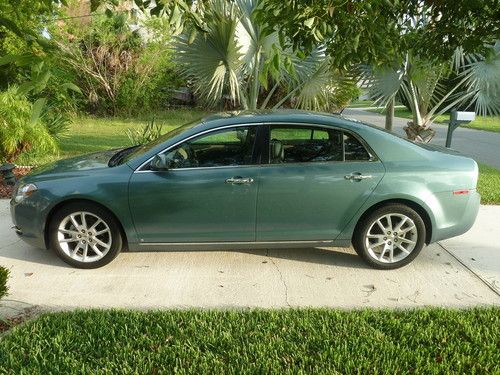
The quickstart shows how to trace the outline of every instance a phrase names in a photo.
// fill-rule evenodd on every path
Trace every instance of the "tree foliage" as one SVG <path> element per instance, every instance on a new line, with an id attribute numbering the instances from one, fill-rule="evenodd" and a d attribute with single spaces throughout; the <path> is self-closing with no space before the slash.
<path id="1" fill-rule="evenodd" d="M 249 109 L 279 107 L 285 104 L 302 108 L 313 109 L 331 110 L 335 100 L 341 96 L 334 96 L 342 90 L 342 96 L 353 92 L 347 87 L 355 85 L 333 67 L 331 59 L 326 56 L 324 47 L 316 46 L 308 55 L 282 45 L 275 30 L 264 28 L 259 20 L 255 18 L 255 11 L 261 2 L 257 0 L 237 0 L 233 2 L 220 0 L 212 2 L 210 7 L 203 10 L 201 17 L 200 30 L 193 36 L 191 28 L 185 28 L 175 44 L 176 58 L 188 80 L 190 80 L 199 96 L 206 99 L 209 104 L 215 104 L 226 98 L 232 101 L 234 106 Z"/>
<path id="2" fill-rule="evenodd" d="M 257 16 L 271 27 L 278 28 L 283 39 L 288 39 L 295 47 L 310 50 L 318 43 L 326 43 L 329 55 L 340 65 L 363 63 L 375 64 L 393 62 L 397 57 L 401 62 L 408 51 L 428 59 L 448 60 L 457 47 L 462 47 L 466 53 L 484 53 L 484 44 L 493 44 L 500 36 L 500 8 L 498 0 L 371 0 L 364 1 L 344 0 L 317 0 L 313 1 L 293 0 L 265 0 Z"/>
<path id="3" fill-rule="evenodd" d="M 388 65 L 380 67 L 366 66 L 362 68 L 364 77 L 370 89 L 371 96 L 380 104 L 384 106 L 397 96 L 403 99 L 413 114 L 413 118 L 406 129 L 410 139 L 425 140 L 431 140 L 433 133 L 429 129 L 436 117 L 454 108 L 472 109 L 480 115 L 496 115 L 500 113 L 500 42 L 490 47 L 485 55 L 475 54 L 465 54 L 462 49 L 456 49 L 454 58 L 447 62 L 438 62 L 407 54 L 402 65 Z M 442 83 L 446 81 L 447 85 Z"/>

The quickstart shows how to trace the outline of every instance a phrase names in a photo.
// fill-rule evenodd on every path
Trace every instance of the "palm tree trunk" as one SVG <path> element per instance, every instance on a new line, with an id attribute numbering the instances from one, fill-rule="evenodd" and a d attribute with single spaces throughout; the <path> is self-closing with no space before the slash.
<path id="1" fill-rule="evenodd" d="M 391 98 L 393 99 L 390 99 L 386 106 L 386 111 L 385 109 L 386 114 L 385 121 L 385 129 L 389 131 L 393 131 L 394 110 L 395 104 L 395 97 Z"/>

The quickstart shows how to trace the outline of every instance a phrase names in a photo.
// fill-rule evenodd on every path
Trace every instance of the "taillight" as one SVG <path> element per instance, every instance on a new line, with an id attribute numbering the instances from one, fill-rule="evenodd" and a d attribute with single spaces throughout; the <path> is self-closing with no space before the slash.
<path id="1" fill-rule="evenodd" d="M 468 189 L 465 189 L 461 190 L 457 190 L 453 191 L 453 195 L 460 195 L 469 194 L 470 190 Z"/>

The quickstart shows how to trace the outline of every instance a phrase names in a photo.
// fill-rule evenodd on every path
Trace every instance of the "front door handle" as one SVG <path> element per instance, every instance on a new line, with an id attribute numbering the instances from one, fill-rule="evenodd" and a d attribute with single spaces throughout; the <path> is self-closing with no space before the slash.
<path id="1" fill-rule="evenodd" d="M 240 184 L 238 185 L 245 184 L 250 184 L 254 182 L 253 178 L 248 177 L 234 176 L 236 177 L 227 178 L 225 181 L 226 184 Z"/>
<path id="2" fill-rule="evenodd" d="M 348 175 L 346 175 L 343 177 L 347 180 L 351 180 L 360 181 L 366 179 L 370 179 L 374 176 L 370 175 L 364 175 L 358 172 L 354 173 L 352 173 Z"/>

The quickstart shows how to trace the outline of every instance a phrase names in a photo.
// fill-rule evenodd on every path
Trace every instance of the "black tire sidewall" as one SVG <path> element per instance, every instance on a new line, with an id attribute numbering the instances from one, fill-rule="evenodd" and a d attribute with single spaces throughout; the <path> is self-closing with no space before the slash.
<path id="1" fill-rule="evenodd" d="M 49 246 L 63 261 L 75 267 L 85 269 L 90 269 L 102 267 L 110 262 L 120 253 L 123 244 L 120 228 L 114 216 L 106 209 L 96 204 L 91 203 L 75 202 L 66 204 L 56 212 L 51 219 L 48 230 Z M 110 229 L 112 238 L 112 243 L 109 251 L 103 258 L 97 261 L 88 263 L 80 262 L 68 256 L 61 248 L 57 239 L 58 228 L 62 220 L 70 214 L 79 211 L 85 211 L 96 215 L 106 222 Z"/>
<path id="2" fill-rule="evenodd" d="M 413 209 L 403 204 L 389 204 L 375 210 L 360 221 L 355 231 L 353 238 L 353 246 L 356 252 L 371 266 L 378 269 L 394 269 L 402 267 L 413 261 L 418 255 L 424 246 L 426 237 L 426 229 L 425 224 L 421 216 Z M 407 215 L 414 222 L 417 229 L 418 238 L 414 250 L 405 258 L 400 261 L 393 263 L 384 263 L 377 260 L 370 256 L 366 247 L 365 238 L 367 232 L 374 221 L 384 215 L 392 213 Z"/>

